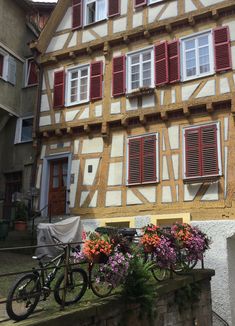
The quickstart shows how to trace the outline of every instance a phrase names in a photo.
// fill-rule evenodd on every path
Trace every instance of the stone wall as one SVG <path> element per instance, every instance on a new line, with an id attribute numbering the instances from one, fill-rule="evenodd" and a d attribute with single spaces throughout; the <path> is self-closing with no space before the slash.
<path id="1" fill-rule="evenodd" d="M 147 318 L 143 318 L 143 314 L 138 305 L 127 305 L 122 301 L 118 295 L 112 296 L 94 303 L 90 303 L 87 308 L 80 309 L 76 308 L 72 308 L 72 310 L 66 310 L 44 318 L 33 318 L 23 323 L 23 325 L 52 326 L 64 325 L 75 326 L 190 326 L 194 325 L 203 326 L 212 326 L 211 292 L 210 287 L 210 280 L 214 273 L 212 270 L 196 270 L 188 276 L 175 277 L 157 286 L 157 290 L 158 296 L 156 300 L 154 319 L 151 323 Z M 199 286 L 201 290 L 198 297 L 198 301 L 185 307 L 181 306 L 181 311 L 180 313 L 179 305 L 175 302 L 177 291 L 195 282 Z M 189 302 L 186 297 L 184 303 Z"/>

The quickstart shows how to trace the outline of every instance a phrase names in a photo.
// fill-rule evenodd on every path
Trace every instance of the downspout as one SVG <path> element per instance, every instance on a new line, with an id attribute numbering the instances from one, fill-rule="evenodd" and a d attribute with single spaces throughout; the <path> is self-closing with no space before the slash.
<path id="1" fill-rule="evenodd" d="M 39 120 L 40 116 L 41 98 L 42 90 L 43 74 L 43 70 L 41 65 L 35 60 L 36 63 L 39 71 L 39 81 L 37 94 L 36 105 L 36 111 L 34 116 L 35 116 L 33 127 L 33 140 L 35 145 L 34 145 L 36 152 L 32 170 L 31 177 L 31 187 L 34 188 L 36 184 L 37 170 L 37 164 L 41 151 L 41 141 L 39 131 Z"/>

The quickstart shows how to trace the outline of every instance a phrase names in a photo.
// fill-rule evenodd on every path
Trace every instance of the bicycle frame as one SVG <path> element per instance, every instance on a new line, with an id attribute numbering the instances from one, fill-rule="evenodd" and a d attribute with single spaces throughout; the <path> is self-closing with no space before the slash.
<path id="1" fill-rule="evenodd" d="M 48 262 L 44 264 L 40 261 L 39 262 L 39 267 L 41 268 L 40 275 L 41 280 L 42 288 L 46 288 L 50 289 L 50 285 L 53 280 L 54 280 L 58 270 L 60 269 L 60 265 L 63 263 L 65 254 L 63 253 L 61 254 L 60 254 Z M 48 275 L 46 272 L 48 267 L 52 266 L 50 265 L 54 265 L 54 267 L 50 273 Z"/>

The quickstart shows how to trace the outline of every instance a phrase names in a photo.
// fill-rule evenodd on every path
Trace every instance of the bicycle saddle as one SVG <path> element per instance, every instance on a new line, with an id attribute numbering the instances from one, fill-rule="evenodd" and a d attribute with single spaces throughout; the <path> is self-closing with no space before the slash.
<path id="1" fill-rule="evenodd" d="M 37 256 L 33 256 L 32 259 L 40 261 L 41 260 L 45 257 L 47 256 L 48 258 L 48 255 L 46 254 L 41 254 Z"/>

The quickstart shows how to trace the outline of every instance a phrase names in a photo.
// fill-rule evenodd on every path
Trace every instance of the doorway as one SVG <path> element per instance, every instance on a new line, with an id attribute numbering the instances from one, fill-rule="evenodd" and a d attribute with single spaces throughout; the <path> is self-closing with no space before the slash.
<path id="1" fill-rule="evenodd" d="M 66 197 L 67 187 L 68 165 L 68 161 L 67 157 L 62 159 L 56 160 L 52 160 L 50 163 L 50 170 L 49 191 L 49 195 L 48 199 L 49 207 L 49 212 L 51 216 L 59 215 L 63 215 L 66 214 Z"/>

